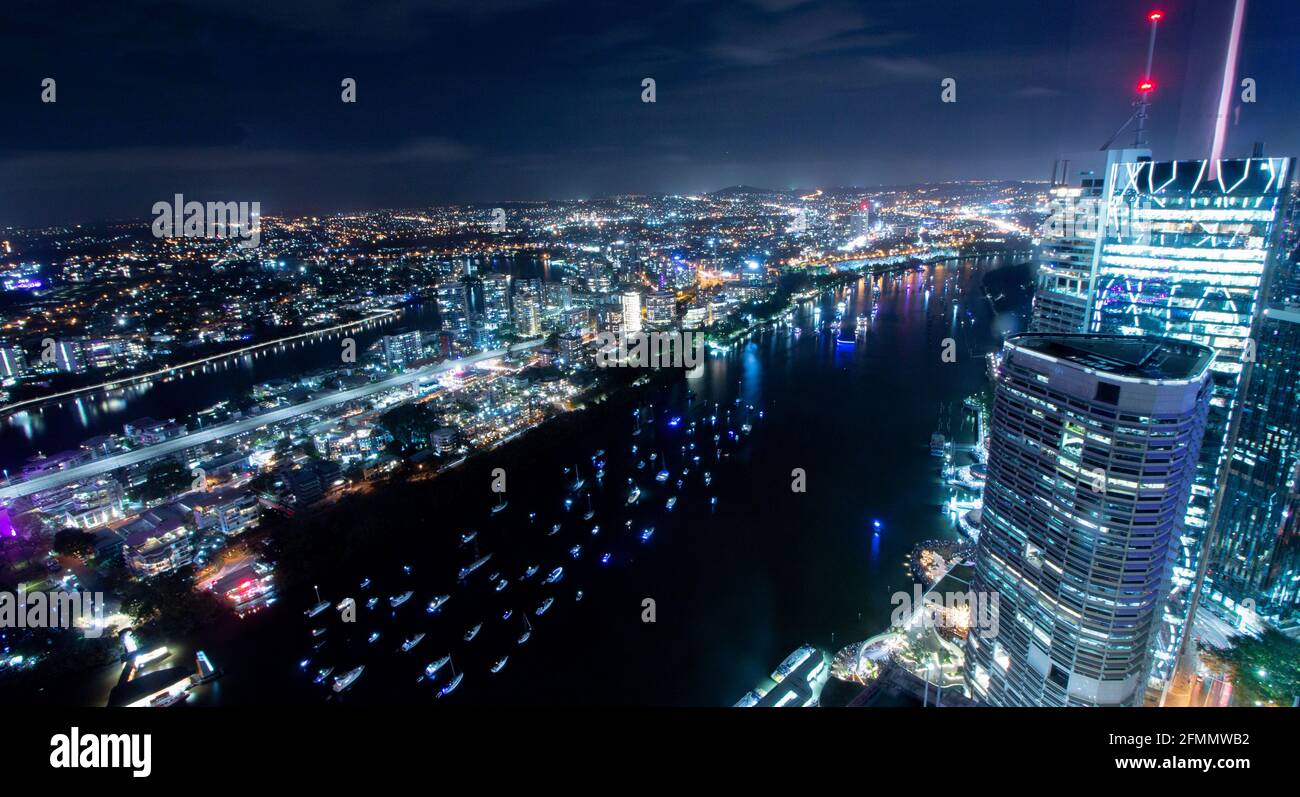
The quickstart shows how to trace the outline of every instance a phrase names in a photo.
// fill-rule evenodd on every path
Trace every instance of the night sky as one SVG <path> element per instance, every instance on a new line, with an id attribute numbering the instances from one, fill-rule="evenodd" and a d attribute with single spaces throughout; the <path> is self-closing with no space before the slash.
<path id="1" fill-rule="evenodd" d="M 775 188 L 893 184 L 968 178 L 1046 179 L 1057 154 L 1097 149 L 1131 113 L 1132 91 L 1145 60 L 1148 9 L 1166 12 L 1157 47 L 1151 140 L 1158 157 L 1205 155 L 1226 35 L 1229 0 L 1026 0 L 744 1 L 451 0 L 444 2 L 333 0 L 9 2 L 0 32 L 5 64 L 0 84 L 0 227 L 148 217 L 152 203 L 182 191 L 188 199 L 260 201 L 267 214 L 554 198 L 589 198 L 621 192 L 699 192 L 740 184 Z M 1257 80 L 1259 102 L 1235 110 L 1226 153 L 1245 154 L 1254 140 L 1266 140 L 1269 154 L 1300 154 L 1300 2 L 1292 0 L 1249 0 L 1239 75 Z M 940 80 L 957 79 L 957 103 L 940 103 Z M 357 79 L 358 103 L 342 104 L 340 80 Z M 44 77 L 57 79 L 57 104 L 39 101 Z M 657 80 L 657 103 L 641 103 L 641 79 Z"/>

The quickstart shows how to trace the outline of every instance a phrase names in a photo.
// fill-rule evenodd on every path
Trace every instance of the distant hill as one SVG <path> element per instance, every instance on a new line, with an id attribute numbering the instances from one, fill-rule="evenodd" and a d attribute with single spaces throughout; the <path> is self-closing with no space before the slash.
<path id="1" fill-rule="evenodd" d="M 723 198 L 745 196 L 774 196 L 787 197 L 791 195 L 791 192 L 742 185 L 728 187 L 706 194 L 711 197 L 718 197 Z"/>

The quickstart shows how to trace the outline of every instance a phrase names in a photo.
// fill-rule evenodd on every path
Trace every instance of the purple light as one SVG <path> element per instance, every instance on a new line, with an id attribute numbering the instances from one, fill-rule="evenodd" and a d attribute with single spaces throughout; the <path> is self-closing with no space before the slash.
<path id="1" fill-rule="evenodd" d="M 35 290 L 44 287 L 43 281 L 35 277 L 19 277 L 4 280 L 3 284 L 6 291 L 25 290 Z"/>

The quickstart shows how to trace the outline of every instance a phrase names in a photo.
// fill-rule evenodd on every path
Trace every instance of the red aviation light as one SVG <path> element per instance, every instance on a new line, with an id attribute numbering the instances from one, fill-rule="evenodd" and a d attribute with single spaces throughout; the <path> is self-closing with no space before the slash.
<path id="1" fill-rule="evenodd" d="M 1162 20 L 1163 16 L 1163 12 L 1158 10 L 1150 12 L 1148 18 L 1152 23 Z"/>
<path id="2" fill-rule="evenodd" d="M 1144 94 L 1150 93 L 1155 89 L 1155 83 L 1150 79 L 1144 79 L 1138 83 L 1137 88 L 1138 92 Z"/>

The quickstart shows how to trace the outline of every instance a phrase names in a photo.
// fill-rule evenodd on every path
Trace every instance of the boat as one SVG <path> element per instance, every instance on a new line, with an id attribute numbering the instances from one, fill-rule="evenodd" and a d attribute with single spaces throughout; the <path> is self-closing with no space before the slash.
<path id="1" fill-rule="evenodd" d="M 946 453 L 946 440 L 944 435 L 940 432 L 936 432 L 931 436 L 930 446 L 931 456 L 943 457 Z"/>
<path id="2" fill-rule="evenodd" d="M 673 510 L 678 500 L 676 496 L 672 496 L 668 498 L 666 504 L 666 508 L 669 512 Z"/>
<path id="3" fill-rule="evenodd" d="M 425 669 L 425 675 L 431 679 L 450 661 L 450 655 L 446 655 L 441 658 L 428 664 Z"/>
<path id="4" fill-rule="evenodd" d="M 500 577 L 499 571 L 497 571 L 492 573 L 489 577 L 489 582 L 496 582 Z"/>
<path id="5" fill-rule="evenodd" d="M 437 596 L 431 600 L 426 609 L 427 613 L 436 613 L 450 598 L 449 593 Z"/>
<path id="6" fill-rule="evenodd" d="M 349 597 L 346 598 L 336 606 L 336 609 L 341 612 L 347 611 L 349 609 L 355 609 L 355 602 L 353 598 Z"/>
<path id="7" fill-rule="evenodd" d="M 645 468 L 645 464 L 644 460 L 639 460 L 636 466 L 638 470 L 642 470 Z"/>
<path id="8" fill-rule="evenodd" d="M 537 616 L 541 616 L 553 605 L 554 599 L 553 597 L 549 597 L 536 609 L 535 613 Z"/>
<path id="9" fill-rule="evenodd" d="M 665 483 L 670 476 L 669 470 L 663 469 L 658 472 L 655 477 L 657 482 L 661 483 Z"/>
<path id="10" fill-rule="evenodd" d="M 710 471 L 705 471 L 703 474 L 703 479 L 705 486 L 711 485 L 712 476 Z"/>
<path id="11" fill-rule="evenodd" d="M 530 639 L 531 635 L 531 629 L 527 629 L 517 640 L 517 644 L 522 645 L 526 643 Z"/>
<path id="12" fill-rule="evenodd" d="M 373 610 L 377 604 L 378 600 L 378 597 L 372 597 L 368 599 L 366 604 L 367 608 Z"/>
<path id="13" fill-rule="evenodd" d="M 174 692 L 168 692 L 155 696 L 150 702 L 150 707 L 169 707 L 183 703 L 188 699 L 189 695 L 187 691 L 182 690 Z"/>
<path id="14" fill-rule="evenodd" d="M 466 566 L 461 568 L 458 572 L 458 578 L 462 581 L 492 558 L 493 553 L 488 553 Z"/>
<path id="15" fill-rule="evenodd" d="M 499 592 L 504 590 L 509 584 L 509 580 L 502 578 L 496 584 L 493 591 Z"/>
<path id="16" fill-rule="evenodd" d="M 590 520 L 595 515 L 594 510 L 592 507 L 591 498 L 590 494 L 587 495 L 588 501 L 588 508 L 583 517 L 584 520 Z"/>
<path id="17" fill-rule="evenodd" d="M 463 544 L 467 544 L 474 541 L 477 536 L 477 530 L 471 530 L 466 532 L 462 533 L 461 538 Z"/>
<path id="18" fill-rule="evenodd" d="M 596 537 L 599 533 L 600 529 L 600 525 L 594 525 L 591 530 L 591 535 Z"/>
<path id="19" fill-rule="evenodd" d="M 413 591 L 408 590 L 406 592 L 390 597 L 390 606 L 393 608 L 399 607 L 408 601 L 413 595 Z"/>
<path id="20" fill-rule="evenodd" d="M 561 527 L 561 523 L 555 523 L 552 527 L 548 533 L 548 536 L 552 536 L 556 534 L 560 531 Z"/>
<path id="21" fill-rule="evenodd" d="M 574 479 L 569 488 L 574 492 L 579 491 L 585 484 L 585 479 L 582 478 L 576 464 L 574 465 Z"/>
<path id="22" fill-rule="evenodd" d="M 613 555 L 609 552 L 606 552 L 601 555 L 600 562 L 603 565 L 607 565 L 611 560 Z"/>
<path id="23" fill-rule="evenodd" d="M 441 698 L 451 693 L 459 686 L 463 679 L 463 674 L 456 674 L 448 683 L 441 688 L 437 694 L 437 698 Z"/>
<path id="24" fill-rule="evenodd" d="M 491 514 L 496 515 L 506 509 L 509 503 L 504 498 L 504 493 L 501 493 L 499 502 L 491 508 Z"/>
<path id="25" fill-rule="evenodd" d="M 634 487 L 627 499 L 627 504 L 631 505 L 636 503 L 639 499 L 642 492 L 639 487 Z"/>
<path id="26" fill-rule="evenodd" d="M 360 584 L 360 589 L 364 590 L 369 588 L 371 584 L 371 579 L 367 577 L 362 580 Z"/>
<path id="27" fill-rule="evenodd" d="M 654 528 L 655 527 L 651 526 L 644 529 L 641 533 L 640 538 L 642 542 L 647 542 L 652 536 L 654 532 Z"/>
<path id="28" fill-rule="evenodd" d="M 464 637 L 465 641 L 471 641 L 477 636 L 482 627 L 482 623 L 480 622 L 467 631 Z"/>
<path id="29" fill-rule="evenodd" d="M 581 544 L 575 544 L 569 551 L 570 555 L 575 559 L 579 558 L 581 551 Z"/>
<path id="30" fill-rule="evenodd" d="M 420 643 L 424 639 L 426 635 L 424 632 L 420 632 L 413 637 L 403 642 L 402 647 L 403 652 L 408 652 Z"/>
<path id="31" fill-rule="evenodd" d="M 499 673 L 505 667 L 508 662 L 508 655 L 499 659 L 491 666 L 490 671 L 493 673 Z"/>
<path id="32" fill-rule="evenodd" d="M 330 604 L 329 601 L 322 600 L 320 596 L 319 588 L 315 587 L 317 603 L 303 613 L 309 618 L 313 618 L 329 608 Z"/>
<path id="33" fill-rule="evenodd" d="M 563 575 L 563 567 L 556 567 L 546 576 L 545 583 L 550 584 L 555 583 L 562 579 Z"/>
<path id="34" fill-rule="evenodd" d="M 369 644 L 374 644 L 380 637 L 380 633 L 377 631 L 373 631 L 369 636 L 367 640 Z"/>
<path id="35" fill-rule="evenodd" d="M 336 677 L 333 686 L 333 690 L 337 693 L 341 693 L 350 687 L 364 671 L 365 666 L 361 665 L 349 671 L 341 676 Z"/>
<path id="36" fill-rule="evenodd" d="M 323 628 L 316 628 L 312 630 L 312 636 L 317 638 L 322 636 L 327 633 L 327 629 Z"/>
<path id="37" fill-rule="evenodd" d="M 524 577 L 525 579 L 530 578 L 535 575 L 538 570 L 539 569 L 537 565 L 531 565 L 525 570 Z"/>
<path id="38" fill-rule="evenodd" d="M 334 667 L 332 666 L 320 669 L 314 679 L 314 683 L 320 684 L 324 683 L 328 676 L 334 671 Z"/>
<path id="39" fill-rule="evenodd" d="M 513 609 L 508 609 L 503 613 L 502 618 L 503 620 L 507 620 L 511 617 L 513 613 Z"/>
<path id="40" fill-rule="evenodd" d="M 575 595 L 575 601 L 580 602 L 584 599 L 584 590 L 578 590 Z"/>

